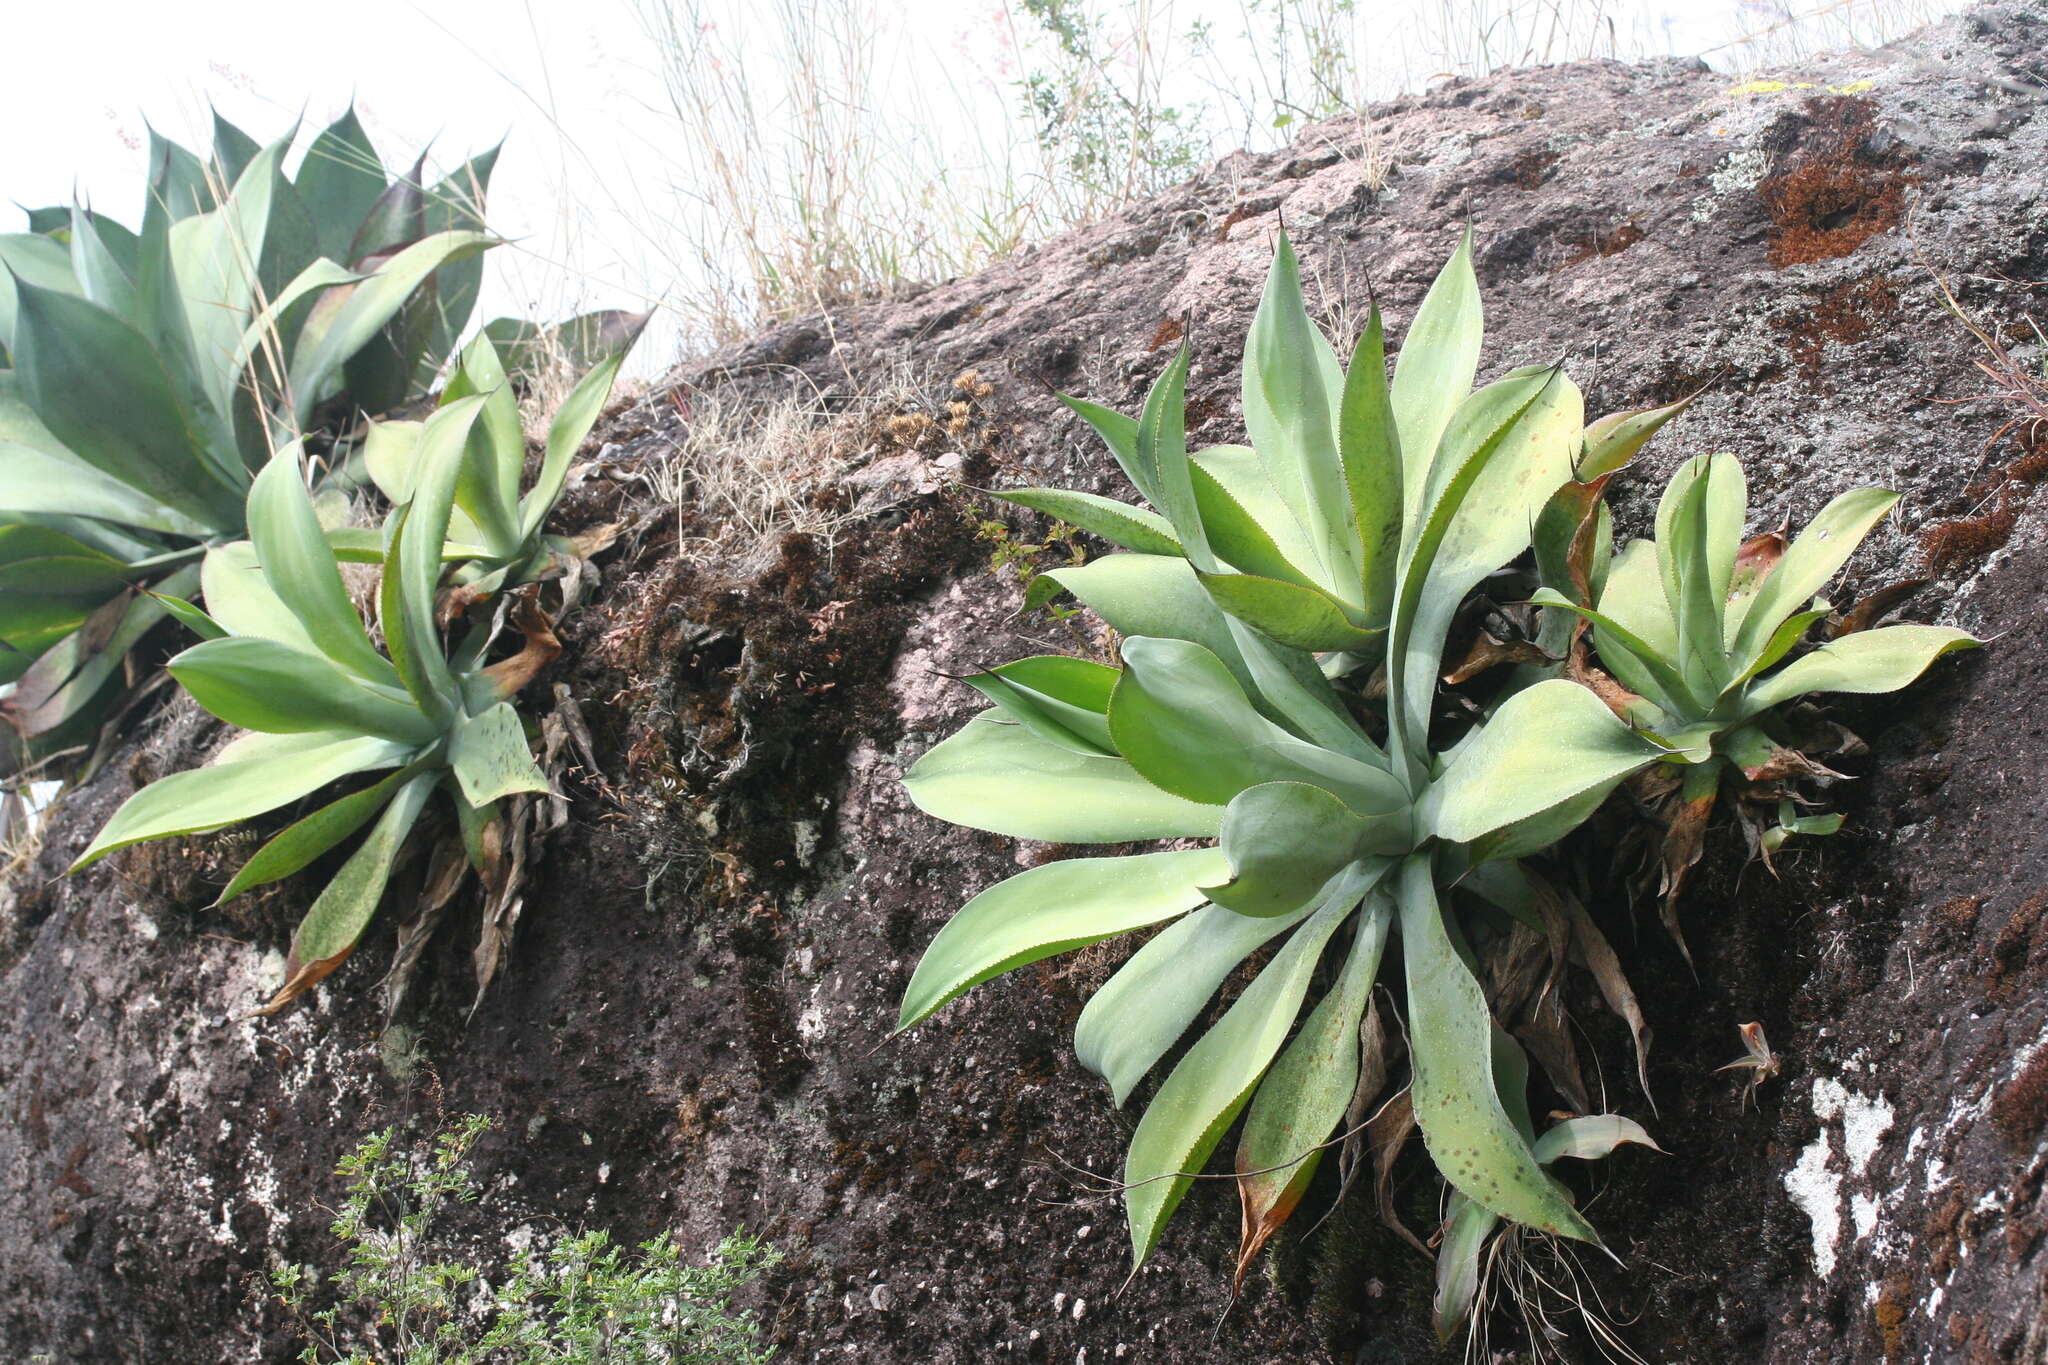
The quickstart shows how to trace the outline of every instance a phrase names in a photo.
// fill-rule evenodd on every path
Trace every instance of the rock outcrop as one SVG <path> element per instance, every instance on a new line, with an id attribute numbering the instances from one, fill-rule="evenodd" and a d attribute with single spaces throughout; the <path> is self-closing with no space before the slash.
<path id="1" fill-rule="evenodd" d="M 1942 280 L 2038 373 L 2020 318 L 2048 309 L 2048 8 L 1995 3 L 1874 53 L 1821 58 L 1742 82 L 1686 63 L 1588 63 L 1460 83 L 1312 128 L 1285 154 L 1234 156 L 1156 201 L 916 296 L 786 325 L 681 370 L 613 420 L 564 522 L 632 521 L 543 686 L 565 683 L 594 733 L 596 766 L 569 778 L 570 818 L 537 857 L 510 959 L 476 1012 L 461 925 L 431 953 L 409 1013 L 387 1033 L 376 993 L 397 914 L 305 1006 L 272 1021 L 244 1018 L 274 983 L 300 890 L 217 910 L 218 842 L 122 855 L 66 881 L 65 863 L 135 785 L 211 752 L 223 735 L 188 704 L 163 705 L 53 817 L 40 861 L 12 881 L 0 980 L 0 1356 L 78 1362 L 284 1360 L 288 1346 L 253 1277 L 276 1258 L 322 1258 L 336 1157 L 370 1127 L 405 1114 L 483 1112 L 498 1122 L 481 1152 L 495 1234 L 543 1218 L 710 1241 L 742 1223 L 785 1250 L 760 1305 L 791 1362 L 1430 1361 L 1428 1266 L 1355 1198 L 1316 1228 L 1300 1217 L 1230 1307 L 1236 1208 L 1227 1183 L 1198 1186 L 1153 1263 L 1129 1284 L 1120 1209 L 1080 1172 L 1115 1172 L 1129 1121 L 1070 1056 L 1070 1024 L 1115 958 L 1095 953 L 1015 973 L 892 1042 L 895 1001 L 922 946 L 963 898 L 1045 852 L 938 824 L 908 806 L 898 774 L 978 702 L 948 677 L 995 658 L 1092 647 L 1085 624 L 1025 613 L 978 488 L 1026 481 L 1111 490 L 1115 470 L 1045 386 L 1130 408 L 1186 329 L 1196 350 L 1190 424 L 1205 442 L 1237 436 L 1236 360 L 1279 222 L 1294 235 L 1329 314 L 1356 316 L 1374 293 L 1398 330 L 1464 223 L 1475 227 L 1490 333 L 1482 374 L 1564 358 L 1598 413 L 1708 391 L 1619 484 L 1621 529 L 1640 533 L 1664 476 L 1684 456 L 1728 449 L 1750 468 L 1753 524 L 1802 521 L 1845 486 L 1885 481 L 1908 497 L 1850 568 L 1859 586 L 1932 573 L 1912 611 L 1996 639 L 1905 693 L 1837 708 L 1873 751 L 1834 792 L 1848 826 L 1764 871 L 1717 829 L 1684 906 L 1698 977 L 1602 867 L 1589 887 L 1654 1027 L 1652 1121 L 1618 1024 L 1582 1012 L 1614 1106 L 1648 1121 L 1668 1152 L 1603 1162 L 1594 1217 L 1627 1267 L 1584 1266 L 1630 1345 L 1654 1362 L 2048 1361 L 2048 708 L 2039 699 L 2048 586 L 2044 433 L 2009 433 L 1977 340 L 1943 304 Z M 645 481 L 712 394 L 739 403 L 814 384 L 843 398 L 907 368 L 934 394 L 922 410 L 846 403 L 799 488 L 836 527 L 723 539 L 708 503 L 644 515 Z M 1786 1060 L 1750 1107 L 1720 1065 L 1755 1019 Z M 1410 1216 L 1426 1222 L 1433 1197 L 1421 1162 L 1399 1169 Z M 1043 526 L 1011 515 L 1010 555 Z"/>

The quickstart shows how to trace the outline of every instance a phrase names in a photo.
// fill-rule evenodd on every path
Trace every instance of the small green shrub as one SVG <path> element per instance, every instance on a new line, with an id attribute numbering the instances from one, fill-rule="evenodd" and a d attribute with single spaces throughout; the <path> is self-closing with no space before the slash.
<path id="1" fill-rule="evenodd" d="M 441 1130 L 423 1149 L 402 1147 L 393 1128 L 371 1134 L 337 1168 L 348 1181 L 346 1199 L 332 1226 L 349 1265 L 325 1287 L 312 1267 L 291 1264 L 271 1272 L 272 1289 L 305 1344 L 297 1359 L 310 1365 L 764 1365 L 775 1353 L 762 1345 L 753 1314 L 732 1307 L 733 1297 L 780 1260 L 775 1250 L 741 1233 L 724 1240 L 704 1265 L 686 1264 L 676 1239 L 662 1235 L 625 1251 L 602 1230 L 573 1234 L 542 1232 L 513 1254 L 502 1275 L 437 1246 L 437 1223 L 452 1204 L 476 1202 L 479 1190 L 468 1169 L 469 1150 L 490 1125 L 483 1116 L 468 1116 Z"/>

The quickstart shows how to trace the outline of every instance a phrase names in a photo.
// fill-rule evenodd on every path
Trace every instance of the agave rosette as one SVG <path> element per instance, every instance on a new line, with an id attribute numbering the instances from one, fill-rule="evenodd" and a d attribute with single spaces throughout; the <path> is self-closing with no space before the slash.
<path id="1" fill-rule="evenodd" d="M 1468 593 L 1529 546 L 1532 525 L 1586 451 L 1579 391 L 1558 368 L 1520 368 L 1473 392 L 1483 328 L 1468 239 L 1428 291 L 1388 383 L 1376 309 L 1346 368 L 1306 314 L 1295 256 L 1283 237 L 1246 349 L 1243 385 L 1250 446 L 1187 451 L 1183 415 L 1188 349 L 1166 368 L 1136 420 L 1076 401 L 1150 507 L 1046 488 L 1006 493 L 1127 549 L 1052 576 L 1122 635 L 1120 667 L 1054 656 L 1021 660 L 968 679 L 993 705 L 918 761 L 905 780 L 912 799 L 930 815 L 997 833 L 1064 844 L 1216 839 L 1214 846 L 1047 863 L 980 893 L 934 939 L 905 992 L 900 1027 L 913 1025 L 973 986 L 1035 959 L 1164 924 L 1092 998 L 1077 1024 L 1077 1055 L 1125 1101 L 1255 950 L 1273 952 L 1232 1004 L 1171 1068 L 1135 1130 L 1123 1175 L 1134 1259 L 1141 1264 L 1216 1143 L 1243 1113 L 1238 1159 L 1248 1255 L 1292 1210 L 1360 1081 L 1359 1028 L 1390 937 L 1398 928 L 1410 1033 L 1413 1110 L 1438 1168 L 1463 1195 L 1499 1217 L 1572 1238 L 1593 1235 L 1567 1190 L 1543 1169 L 1523 1092 L 1526 1060 L 1494 1019 L 1469 957 L 1473 918 L 1501 916 L 1447 890 L 1460 882 L 1526 914 L 1516 859 L 1550 845 L 1665 747 L 1629 729 L 1589 689 L 1554 677 L 1523 688 L 1440 748 L 1430 722 L 1446 635 Z M 1384 677 L 1384 743 L 1331 676 Z"/>
<path id="2" fill-rule="evenodd" d="M 263 843 L 223 891 L 222 900 L 291 875 L 365 830 L 369 830 L 316 899 L 294 934 L 278 1008 L 344 961 L 374 914 L 409 836 L 436 791 L 448 797 L 471 862 L 483 870 L 494 844 L 489 832 L 505 797 L 548 790 L 510 697 L 535 671 L 532 657 L 486 665 L 492 626 L 475 625 L 451 651 L 442 642 L 437 605 L 450 522 L 467 465 L 467 443 L 488 401 L 474 394 L 443 407 L 423 425 L 414 453 L 416 477 L 385 525 L 377 615 L 386 650 L 378 650 L 350 597 L 305 483 L 299 447 L 284 446 L 252 483 L 247 512 L 252 540 L 211 550 L 205 564 L 207 611 L 173 600 L 168 607 L 206 638 L 169 661 L 168 671 L 206 710 L 245 731 L 206 766 L 165 776 L 128 799 L 74 864 L 73 871 L 132 843 L 221 829 L 295 803 L 345 779 L 376 775 L 297 820 Z M 543 631 L 529 650 L 553 645 Z"/>
<path id="3" fill-rule="evenodd" d="M 379 412 L 424 390 L 468 316 L 480 281 L 483 195 L 497 152 L 487 152 L 432 189 L 412 174 L 390 179 L 351 112 L 316 137 L 293 178 L 283 168 L 290 137 L 263 148 L 221 120 L 211 162 L 153 134 L 149 196 L 139 232 L 83 207 L 31 212 L 31 233 L 0 235 L 0 498 L 0 683 L 16 682 L 0 705 L 12 731 L 1 768 L 11 771 L 38 753 L 89 738 L 129 646 L 164 614 L 160 602 L 131 588 L 190 594 L 205 547 L 241 538 L 250 483 L 280 443 L 312 428 L 323 406 L 346 394 L 351 408 Z"/>
<path id="4" fill-rule="evenodd" d="M 1801 814 L 1790 783 L 1802 777 L 1833 777 L 1806 752 L 1785 713 L 1788 705 L 1817 692 L 1884 694 L 1912 684 L 1939 657 L 1980 643 L 1960 628 L 1911 623 L 1871 627 L 1894 595 L 1887 591 L 1843 615 L 1819 596 L 1898 500 L 1896 492 L 1874 487 L 1852 489 L 1831 500 L 1789 545 L 1776 531 L 1744 537 L 1748 487 L 1740 462 L 1729 453 L 1687 459 L 1672 476 L 1659 503 L 1654 538 L 1633 540 L 1617 555 L 1600 546 L 1577 593 L 1555 581 L 1532 600 L 1585 618 L 1600 667 L 1627 692 L 1609 695 L 1633 724 L 1671 748 L 1654 796 L 1668 829 L 1661 855 L 1665 918 L 1676 934 L 1675 904 L 1723 785 L 1774 809 L 1774 823 L 1754 833 L 1766 857 L 1792 835 L 1833 833 L 1840 816 Z M 1818 647 L 1794 654 L 1817 629 L 1830 634 Z"/>

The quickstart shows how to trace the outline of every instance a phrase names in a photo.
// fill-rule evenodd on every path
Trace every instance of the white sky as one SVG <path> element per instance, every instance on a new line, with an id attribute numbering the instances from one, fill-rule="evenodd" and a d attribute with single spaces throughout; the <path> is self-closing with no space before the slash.
<path id="1" fill-rule="evenodd" d="M 276 136 L 304 111 L 308 136 L 353 100 L 388 163 L 428 142 L 445 167 L 509 134 L 491 194 L 491 225 L 520 242 L 492 253 L 493 277 L 481 312 L 555 316 L 590 306 L 646 306 L 669 291 L 676 268 L 651 246 L 674 161 L 662 149 L 678 136 L 636 0 L 377 0 L 320 8 L 262 0 L 103 0 L 97 4 L 11 4 L 5 23 L 11 60 L 0 93 L 0 203 L 39 206 L 82 196 L 131 225 L 140 215 L 147 121 L 188 146 L 205 146 L 209 101 L 260 141 Z M 876 99 L 929 107 L 934 98 L 964 101 L 998 124 L 1013 101 L 1016 71 L 1001 0 L 874 0 L 890 24 L 875 40 L 884 58 Z M 1770 23 L 1786 0 L 1560 0 L 1566 10 L 1614 15 L 1623 47 L 1693 53 Z M 1357 0 L 1406 71 L 1425 79 L 1443 43 L 1444 0 Z M 1207 17 L 1225 45 L 1241 21 L 1238 0 L 1150 0 L 1173 29 Z M 748 46 L 749 80 L 767 88 L 781 78 L 774 50 Z M 764 0 L 698 0 L 739 30 Z M 673 336 L 636 356 L 638 370 L 657 371 L 675 357 Z M 1861 0 L 1889 11 L 1958 7 L 1952 0 Z M 1460 6 L 1497 12 L 1529 7 L 1529 0 L 1456 0 Z M 0 231 L 20 230 L 19 213 L 0 206 Z"/>

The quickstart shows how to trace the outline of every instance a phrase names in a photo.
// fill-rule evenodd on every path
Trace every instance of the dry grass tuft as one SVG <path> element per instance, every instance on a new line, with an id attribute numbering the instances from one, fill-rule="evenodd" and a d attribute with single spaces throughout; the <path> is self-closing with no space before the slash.
<path id="1" fill-rule="evenodd" d="M 970 371 L 948 385 L 902 368 L 881 382 L 851 394 L 819 390 L 798 374 L 789 386 L 771 395 L 735 388 L 676 389 L 666 396 L 681 420 L 681 437 L 646 475 L 654 498 L 675 508 L 679 555 L 688 560 L 751 547 L 770 550 L 792 534 L 810 537 L 828 554 L 841 532 L 885 507 L 906 480 L 930 479 L 929 466 L 942 465 L 968 431 L 971 403 L 991 390 Z M 905 466 L 900 471 L 881 467 L 893 459 Z"/>

